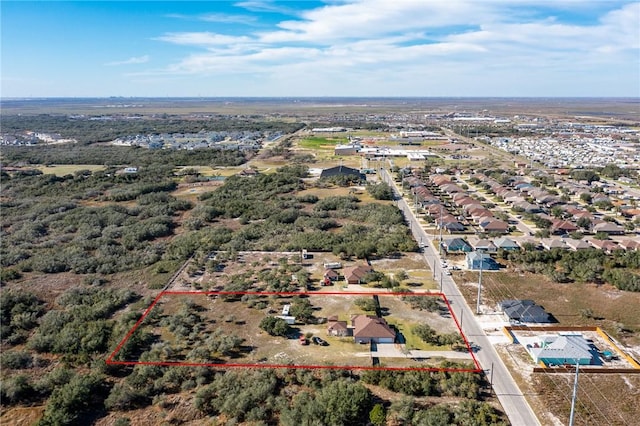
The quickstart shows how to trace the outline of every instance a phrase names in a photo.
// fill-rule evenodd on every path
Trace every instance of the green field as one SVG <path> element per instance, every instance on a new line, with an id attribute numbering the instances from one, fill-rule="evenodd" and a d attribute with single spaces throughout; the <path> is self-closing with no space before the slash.
<path id="1" fill-rule="evenodd" d="M 104 170 L 106 167 L 103 165 L 50 165 L 48 166 L 40 165 L 35 168 L 41 171 L 45 174 L 53 174 L 57 176 L 63 176 L 74 173 L 80 170 L 88 170 L 95 171 Z"/>
<path id="2" fill-rule="evenodd" d="M 310 137 L 299 140 L 297 144 L 300 148 L 318 150 L 334 150 L 335 145 L 348 143 L 348 138 L 333 138 L 317 137 L 313 136 L 315 137 Z"/>

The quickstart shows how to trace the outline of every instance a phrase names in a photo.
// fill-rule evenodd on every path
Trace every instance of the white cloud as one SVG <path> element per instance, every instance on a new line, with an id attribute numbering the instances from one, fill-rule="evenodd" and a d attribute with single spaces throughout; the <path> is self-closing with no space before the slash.
<path id="1" fill-rule="evenodd" d="M 120 61 L 115 61 L 104 64 L 107 66 L 117 66 L 124 65 L 139 64 L 143 64 L 149 62 L 151 56 L 147 55 L 143 55 L 143 56 L 136 57 L 132 57 L 128 59 Z"/>
<path id="2" fill-rule="evenodd" d="M 288 7 L 282 5 L 282 3 L 276 4 L 270 1 L 258 0 L 252 0 L 250 1 L 244 1 L 235 3 L 234 6 L 238 7 L 243 8 L 252 12 L 259 12 L 276 13 L 290 15 L 298 15 L 297 9 Z"/>
<path id="3" fill-rule="evenodd" d="M 237 43 L 245 43 L 253 40 L 247 36 L 230 36 L 208 32 L 183 32 L 181 33 L 167 33 L 155 39 L 158 40 L 180 45 L 188 45 L 206 47 L 220 45 L 229 45 Z"/>
<path id="4" fill-rule="evenodd" d="M 323 95 L 322 88 L 334 87 L 332 94 L 357 95 L 405 95 L 413 89 L 421 92 L 410 94 L 447 96 L 446 90 L 457 90 L 456 95 L 464 95 L 466 90 L 493 90 L 501 87 L 514 96 L 523 88 L 538 96 L 561 80 L 608 81 L 607 67 L 620 69 L 620 75 L 637 75 L 640 43 L 640 3 L 624 4 L 588 24 L 555 17 L 546 9 L 535 8 L 536 2 L 496 0 L 477 1 L 465 0 L 451 2 L 415 0 L 357 0 L 333 3 L 311 10 L 300 12 L 297 19 L 279 22 L 273 30 L 233 35 L 205 32 L 166 33 L 156 40 L 203 50 L 179 58 L 166 68 L 146 73 L 150 75 L 188 75 L 217 76 L 252 75 L 257 86 L 271 89 L 270 95 L 289 95 L 316 87 Z M 278 6 L 268 2 L 247 1 L 235 4 L 248 10 L 274 11 Z M 566 12 L 570 7 L 594 7 L 592 1 L 567 1 L 552 4 Z"/>
<path id="5" fill-rule="evenodd" d="M 239 15 L 220 13 L 207 13 L 205 14 L 196 15 L 174 14 L 167 14 L 166 17 L 170 18 L 186 20 L 194 20 L 206 22 L 210 22 L 232 24 L 254 25 L 257 19 L 255 16 L 245 15 Z"/>

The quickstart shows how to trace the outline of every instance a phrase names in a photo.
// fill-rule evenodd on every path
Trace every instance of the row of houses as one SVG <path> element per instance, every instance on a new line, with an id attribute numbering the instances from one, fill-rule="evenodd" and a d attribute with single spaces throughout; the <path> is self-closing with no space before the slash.
<path id="1" fill-rule="evenodd" d="M 581 219 L 587 219 L 590 227 L 584 230 L 594 233 L 604 233 L 610 235 L 622 235 L 626 232 L 623 227 L 617 224 L 598 217 L 581 206 L 565 203 L 560 196 L 551 193 L 544 188 L 536 187 L 523 178 L 511 178 L 507 186 L 481 173 L 472 173 L 471 177 L 480 180 L 487 190 L 501 199 L 514 210 L 536 215 L 551 222 L 549 230 L 553 235 L 563 235 L 583 229 L 576 224 Z M 578 184 L 563 182 L 557 185 L 578 194 L 587 193 L 591 198 L 591 204 L 612 202 L 607 195 L 601 193 L 591 194 L 588 188 L 584 188 Z M 554 217 L 546 213 L 550 208 L 559 207 L 562 211 L 562 217 Z M 630 209 L 629 216 L 633 213 Z"/>
<path id="2" fill-rule="evenodd" d="M 609 252 L 616 250 L 636 250 L 640 249 L 640 241 L 632 239 L 625 239 L 620 241 L 608 240 L 601 240 L 589 237 L 584 239 L 562 238 L 548 238 L 536 239 L 527 237 L 516 239 L 511 239 L 507 237 L 501 237 L 493 239 L 480 239 L 472 237 L 468 239 L 458 237 L 445 239 L 440 243 L 443 250 L 448 253 L 469 253 L 475 251 L 489 253 L 496 253 L 500 250 L 510 251 L 531 247 L 535 249 L 563 249 L 576 251 L 590 249 L 599 249 Z"/>
<path id="3" fill-rule="evenodd" d="M 510 229 L 510 224 L 495 217 L 492 211 L 483 206 L 480 201 L 469 196 L 465 190 L 451 180 L 451 176 L 434 174 L 429 177 L 430 185 L 437 187 L 441 195 L 436 195 L 428 188 L 426 183 L 420 178 L 413 176 L 406 178 L 405 182 L 409 187 L 414 198 L 415 203 L 424 209 L 429 216 L 433 219 L 438 229 L 451 233 L 465 231 L 464 221 L 471 221 L 484 232 L 491 233 L 508 233 Z M 456 206 L 463 215 L 457 217 L 449 211 L 449 207 L 442 201 L 442 196 L 450 197 L 452 206 Z"/>

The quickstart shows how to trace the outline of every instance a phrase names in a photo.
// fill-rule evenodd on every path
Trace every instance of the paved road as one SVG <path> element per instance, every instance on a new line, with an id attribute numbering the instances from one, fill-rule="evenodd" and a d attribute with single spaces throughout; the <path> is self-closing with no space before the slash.
<path id="1" fill-rule="evenodd" d="M 462 325 L 462 329 L 468 340 L 476 343 L 480 348 L 475 355 L 481 367 L 493 381 L 493 388 L 502 406 L 512 425 L 517 426 L 534 426 L 540 424 L 534 413 L 493 346 L 490 342 L 474 315 L 474 311 L 469 307 L 451 276 L 445 275 L 441 267 L 441 261 L 436 250 L 429 244 L 424 244 L 423 254 L 426 262 L 433 269 L 437 277 L 441 277 L 442 291 L 447 297 L 456 316 Z M 380 170 L 382 180 L 391 185 L 396 194 L 397 204 L 407 220 L 416 241 L 430 241 L 429 237 L 420 225 L 411 209 L 401 197 L 391 176 L 386 169 Z"/>

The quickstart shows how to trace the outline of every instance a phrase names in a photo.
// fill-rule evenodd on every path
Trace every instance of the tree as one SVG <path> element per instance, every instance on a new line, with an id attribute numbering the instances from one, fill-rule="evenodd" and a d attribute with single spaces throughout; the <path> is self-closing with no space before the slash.
<path id="1" fill-rule="evenodd" d="M 364 311 L 371 312 L 375 311 L 376 309 L 376 304 L 373 298 L 359 298 L 354 301 L 354 304 Z"/>
<path id="2" fill-rule="evenodd" d="M 587 217 L 581 217 L 577 220 L 576 225 L 579 227 L 586 230 L 590 229 L 592 224 L 591 220 Z"/>
<path id="3" fill-rule="evenodd" d="M 271 316 L 266 316 L 260 323 L 259 327 L 263 330 L 269 334 L 273 336 L 279 336 L 286 337 L 291 331 L 290 327 L 284 319 Z"/>
<path id="4" fill-rule="evenodd" d="M 295 297 L 291 304 L 290 311 L 290 315 L 295 317 L 297 321 L 304 323 L 310 323 L 313 319 L 313 305 L 305 298 Z"/>
<path id="5" fill-rule="evenodd" d="M 375 184 L 368 184 L 366 187 L 368 192 L 377 200 L 393 200 L 393 191 L 389 185 L 383 182 Z"/>
<path id="6" fill-rule="evenodd" d="M 438 334 L 433 328 L 426 324 L 419 324 L 413 327 L 412 327 L 411 331 L 417 336 L 425 342 L 431 344 L 439 344 Z"/>
<path id="7" fill-rule="evenodd" d="M 587 192 L 580 194 L 580 198 L 583 202 L 587 204 L 591 204 L 592 201 L 592 197 L 590 193 L 585 193 Z"/>
<path id="8" fill-rule="evenodd" d="M 386 412 L 382 404 L 378 403 L 374 405 L 374 406 L 370 412 L 369 415 L 370 422 L 375 426 L 381 426 L 385 424 L 386 420 Z"/>

